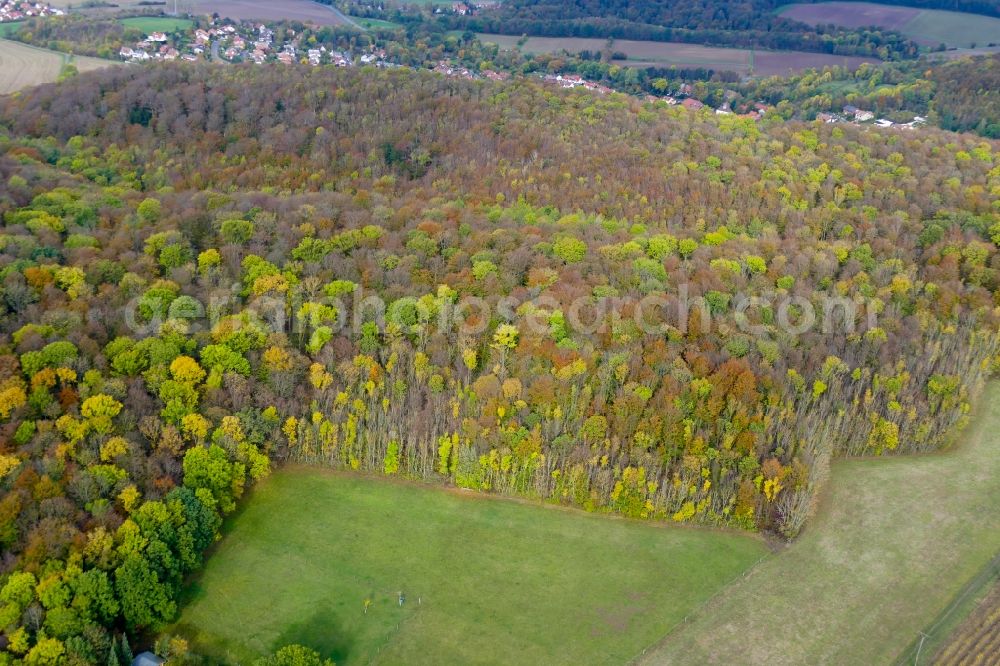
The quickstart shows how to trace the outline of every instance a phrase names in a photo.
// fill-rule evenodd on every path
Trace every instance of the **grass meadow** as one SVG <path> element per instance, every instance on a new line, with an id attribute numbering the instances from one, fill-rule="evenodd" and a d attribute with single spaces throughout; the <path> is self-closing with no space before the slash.
<path id="1" fill-rule="evenodd" d="M 817 515 L 797 541 L 764 562 L 709 603 L 647 655 L 646 663 L 892 664 L 1000 549 L 1000 400 L 1000 384 L 994 383 L 983 393 L 975 420 L 953 450 L 937 454 L 879 459 L 840 460 L 835 463 Z"/>
<path id="2" fill-rule="evenodd" d="M 894 6 L 863 2 L 838 2 L 805 3 L 785 5 L 776 11 L 783 16 L 812 25 L 831 24 L 849 27 L 862 27 L 875 26 L 896 30 L 922 44 L 933 47 L 943 43 L 950 47 L 960 48 L 983 47 L 990 43 L 1000 43 L 1000 18 L 991 17 L 968 13 Z"/>
<path id="3" fill-rule="evenodd" d="M 304 643 L 335 659 L 338 666 L 366 663 L 478 663 L 619 664 L 629 660 L 769 551 L 761 539 L 734 532 L 650 524 L 537 504 L 304 468 L 279 471 L 253 491 L 194 585 L 175 631 L 193 639 L 195 647 L 221 663 L 244 662 L 290 642 Z"/>

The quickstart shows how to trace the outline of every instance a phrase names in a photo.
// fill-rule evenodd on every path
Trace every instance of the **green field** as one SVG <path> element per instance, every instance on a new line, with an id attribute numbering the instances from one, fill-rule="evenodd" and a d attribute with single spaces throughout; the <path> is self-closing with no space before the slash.
<path id="1" fill-rule="evenodd" d="M 168 33 L 192 28 L 194 24 L 191 20 L 178 18 L 166 17 L 157 17 L 134 17 L 121 19 L 121 23 L 127 27 L 135 28 L 148 34 L 157 31 Z"/>
<path id="2" fill-rule="evenodd" d="M 24 23 L 21 21 L 16 22 L 12 22 L 0 23 L 0 37 L 6 37 L 12 34 L 18 30 Z"/>
<path id="3" fill-rule="evenodd" d="M 983 395 L 975 422 L 954 451 L 941 454 L 873 460 L 842 460 L 835 463 L 818 515 L 799 539 L 779 555 L 768 559 L 709 603 L 647 655 L 648 663 L 888 664 L 893 662 L 1000 549 L 1000 385 L 994 382 Z"/>
<path id="4" fill-rule="evenodd" d="M 351 18 L 358 24 L 368 30 L 377 29 L 396 29 L 402 27 L 401 24 L 389 21 L 379 19 L 356 17 L 352 16 Z"/>
<path id="5" fill-rule="evenodd" d="M 739 533 L 649 524 L 528 503 L 308 469 L 292 469 L 276 473 L 253 492 L 199 578 L 189 589 L 190 598 L 175 631 L 193 639 L 195 648 L 224 663 L 243 662 L 288 642 L 302 642 L 334 658 L 339 666 L 377 661 L 390 663 L 465 664 L 506 662 L 528 664 L 625 663 L 769 551 L 760 539 Z M 405 592 L 405 605 L 398 605 L 398 592 Z M 364 600 L 373 602 L 365 615 Z"/>

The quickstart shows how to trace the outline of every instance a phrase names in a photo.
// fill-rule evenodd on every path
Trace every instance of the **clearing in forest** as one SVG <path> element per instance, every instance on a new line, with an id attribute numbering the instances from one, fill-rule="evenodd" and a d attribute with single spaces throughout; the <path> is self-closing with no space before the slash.
<path id="1" fill-rule="evenodd" d="M 659 525 L 438 488 L 304 468 L 281 470 L 256 488 L 243 509 L 228 523 L 225 537 L 188 593 L 189 600 L 174 631 L 194 640 L 194 648 L 223 663 L 245 663 L 257 655 L 291 642 L 303 643 L 335 659 L 338 666 L 365 663 L 475 663 L 620 664 L 627 661 L 768 552 L 762 539 L 735 532 Z"/>

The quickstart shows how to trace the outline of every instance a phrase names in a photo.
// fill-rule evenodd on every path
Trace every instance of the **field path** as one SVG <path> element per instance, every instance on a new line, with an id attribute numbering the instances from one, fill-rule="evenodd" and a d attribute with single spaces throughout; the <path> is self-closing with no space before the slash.
<path id="1" fill-rule="evenodd" d="M 975 420 L 955 450 L 941 454 L 885 459 L 837 460 L 818 514 L 799 540 L 755 568 L 644 655 L 641 661 L 654 664 L 890 664 L 1000 548 L 1000 383 L 992 383 L 983 393 Z"/>
<path id="2" fill-rule="evenodd" d="M 63 63 L 68 59 L 68 55 L 8 40 L 0 39 L 0 94 L 6 94 L 32 86 L 55 81 L 59 76 Z M 88 71 L 116 64 L 112 61 L 86 57 L 75 57 L 72 62 L 80 72 Z"/>
<path id="3" fill-rule="evenodd" d="M 338 8 L 334 5 L 321 5 L 328 9 L 336 15 L 338 19 L 348 25 L 363 31 L 366 29 L 353 19 L 345 14 Z"/>

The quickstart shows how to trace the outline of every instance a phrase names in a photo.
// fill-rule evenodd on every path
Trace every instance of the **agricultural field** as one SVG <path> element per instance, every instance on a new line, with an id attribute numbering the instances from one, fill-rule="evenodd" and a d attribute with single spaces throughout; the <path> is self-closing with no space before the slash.
<path id="1" fill-rule="evenodd" d="M 91 57 L 70 57 L 65 54 L 55 52 L 7 40 L 0 39 L 0 95 L 17 91 L 27 87 L 56 81 L 65 63 L 70 62 L 81 72 L 102 68 L 116 63 Z"/>
<path id="2" fill-rule="evenodd" d="M 333 7 L 306 0 L 277 0 L 273 2 L 262 2 L 258 0 L 187 0 L 192 14 L 208 14 L 217 13 L 221 16 L 236 20 L 252 19 L 269 20 L 294 20 L 321 25 L 350 25 L 355 23 Z"/>
<path id="3" fill-rule="evenodd" d="M 956 48 L 971 48 L 1000 42 L 1000 19 L 991 17 L 967 13 L 883 5 L 863 2 L 825 2 L 816 4 L 793 4 L 782 7 L 777 10 L 782 16 L 811 25 L 832 24 L 852 28 L 875 26 L 898 31 L 919 43 L 932 47 L 942 44 Z"/>
<path id="4" fill-rule="evenodd" d="M 780 554 L 761 563 L 747 577 L 736 582 L 646 655 L 645 663 L 892 663 L 1000 549 L 1000 515 L 992 508 L 1000 505 L 1000 439 L 1000 384 L 993 383 L 984 394 L 973 425 L 953 452 L 886 459 L 839 460 L 835 464 L 815 520 L 797 541 Z M 768 640 L 747 640 L 752 636 Z"/>
<path id="5" fill-rule="evenodd" d="M 219 662 L 236 663 L 292 641 L 304 644 L 334 658 L 337 664 L 384 663 L 482 663 L 495 660 L 498 650 L 519 663 L 623 663 L 662 635 L 690 611 L 769 552 L 762 540 L 741 533 L 659 526 L 560 508 L 303 468 L 278 472 L 254 491 L 200 576 L 175 631 L 194 639 L 196 648 Z"/>
<path id="6" fill-rule="evenodd" d="M 875 59 L 790 51 L 780 52 L 714 47 L 682 43 L 624 40 L 614 40 L 612 51 L 625 53 L 629 58 L 619 64 L 640 67 L 700 67 L 746 73 L 752 70 L 754 74 L 767 75 L 785 74 L 810 68 L 837 65 L 855 68 L 864 62 L 876 62 Z M 607 40 L 591 38 L 555 37 L 529 37 L 520 49 L 526 53 L 547 53 L 563 51 L 574 53 L 584 50 L 601 51 L 607 49 Z M 479 34 L 481 40 L 498 44 L 501 48 L 516 49 L 521 38 L 516 36 L 493 34 Z"/>
<path id="7" fill-rule="evenodd" d="M 401 24 L 385 20 L 370 18 L 354 17 L 350 17 L 358 24 L 368 30 L 379 29 L 396 29 L 402 27 Z"/>
<path id="8" fill-rule="evenodd" d="M 121 19 L 121 23 L 127 27 L 140 30 L 147 34 L 153 32 L 158 31 L 166 33 L 170 33 L 178 31 L 185 31 L 191 29 L 194 24 L 192 20 L 180 18 L 151 16 L 149 17 L 134 17 Z"/>

